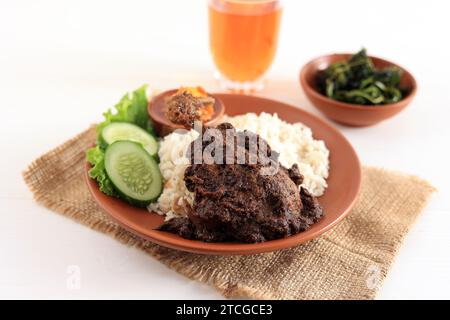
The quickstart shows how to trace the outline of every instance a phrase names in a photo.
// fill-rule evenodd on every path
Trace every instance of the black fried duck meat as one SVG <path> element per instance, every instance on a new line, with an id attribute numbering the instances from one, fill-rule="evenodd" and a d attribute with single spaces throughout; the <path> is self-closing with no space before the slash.
<path id="1" fill-rule="evenodd" d="M 175 233 L 185 238 L 194 239 L 210 242 L 223 242 L 228 241 L 250 243 L 260 242 L 287 237 L 303 231 L 319 220 L 324 214 L 322 208 L 315 197 L 310 194 L 305 188 L 299 187 L 303 180 L 297 164 L 288 169 L 279 164 L 277 155 L 271 150 L 266 141 L 262 139 L 256 134 L 248 132 L 236 132 L 231 124 L 225 123 L 217 127 L 222 135 L 223 161 L 226 156 L 226 149 L 232 145 L 235 164 L 218 164 L 196 163 L 191 155 L 191 164 L 185 171 L 184 179 L 187 189 L 194 193 L 194 201 L 192 207 L 186 208 L 188 213 L 187 217 L 174 218 L 164 223 L 160 226 L 159 230 Z M 252 149 L 248 140 L 241 147 L 238 141 L 244 135 L 258 138 L 257 147 Z M 256 156 L 257 163 L 237 164 L 238 152 L 245 155 L 247 161 L 252 156 Z M 271 164 L 276 164 L 278 169 L 274 174 L 265 174 L 261 169 L 267 168 Z M 265 150 L 272 162 L 261 161 L 261 149 Z M 203 151 L 208 146 L 209 142 L 200 142 Z M 227 129 L 232 131 L 231 136 L 224 133 Z M 195 140 L 190 147 L 194 146 Z"/>

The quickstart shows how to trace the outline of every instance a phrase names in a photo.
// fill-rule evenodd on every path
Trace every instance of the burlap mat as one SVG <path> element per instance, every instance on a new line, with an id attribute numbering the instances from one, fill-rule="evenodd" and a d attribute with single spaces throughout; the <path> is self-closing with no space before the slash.
<path id="1" fill-rule="evenodd" d="M 91 128 L 34 161 L 24 173 L 24 178 L 38 203 L 91 228 L 108 234 L 126 244 L 139 248 L 185 276 L 210 284 L 227 297 L 245 297 L 265 299 L 369 299 L 373 298 L 387 272 L 404 237 L 434 190 L 428 183 L 415 177 L 373 168 L 364 168 L 361 195 L 351 214 L 340 224 L 319 238 L 294 248 L 272 253 L 247 256 L 210 256 L 187 253 L 165 248 L 141 239 L 126 231 L 113 222 L 99 209 L 89 193 L 83 177 L 83 166 L 85 162 L 85 150 L 93 144 L 96 132 Z"/>

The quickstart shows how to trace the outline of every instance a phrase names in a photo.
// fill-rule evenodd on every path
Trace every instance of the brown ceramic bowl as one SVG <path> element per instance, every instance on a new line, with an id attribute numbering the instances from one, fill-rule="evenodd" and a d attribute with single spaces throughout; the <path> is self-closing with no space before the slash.
<path id="1" fill-rule="evenodd" d="M 185 239 L 170 233 L 155 230 L 163 221 L 163 217 L 155 213 L 150 213 L 145 209 L 133 207 L 119 199 L 108 196 L 100 192 L 96 182 L 88 177 L 89 164 L 86 165 L 86 181 L 90 191 L 96 201 L 105 212 L 127 230 L 141 237 L 166 247 L 197 253 L 221 255 L 240 254 L 252 254 L 272 251 L 295 246 L 317 237 L 333 227 L 349 213 L 357 197 L 360 188 L 361 176 L 361 170 L 358 158 L 353 148 L 343 135 L 324 121 L 309 113 L 290 105 L 267 99 L 251 96 L 227 94 L 216 94 L 227 105 L 227 115 L 236 115 L 251 112 L 259 113 L 263 112 L 278 113 L 280 118 L 292 123 L 300 121 L 312 129 L 315 138 L 323 140 L 330 151 L 330 174 L 327 180 L 328 186 L 323 196 L 318 198 L 325 211 L 325 216 L 308 230 L 286 238 L 253 244 L 237 243 L 211 243 Z"/>
<path id="2" fill-rule="evenodd" d="M 152 98 L 149 103 L 148 108 L 148 112 L 153 122 L 155 129 L 159 136 L 164 136 L 172 132 L 177 129 L 183 129 L 184 127 L 180 125 L 172 123 L 166 116 L 167 106 L 166 102 L 167 98 L 175 93 L 179 89 L 172 89 L 164 92 Z M 208 126 L 213 126 L 219 123 L 221 118 L 225 112 L 225 108 L 224 104 L 220 98 L 214 95 L 208 94 L 215 99 L 214 110 L 213 118 L 204 124 Z"/>
<path id="3" fill-rule="evenodd" d="M 404 71 L 401 79 L 401 86 L 408 87 L 412 90 L 400 101 L 396 103 L 378 106 L 366 106 L 341 102 L 331 99 L 320 93 L 316 85 L 316 76 L 319 71 L 325 69 L 333 63 L 347 59 L 352 55 L 350 54 L 333 54 L 316 58 L 305 65 L 300 72 L 300 83 L 307 97 L 313 105 L 329 118 L 341 124 L 352 126 L 369 126 L 394 116 L 400 112 L 411 102 L 415 95 L 417 90 L 417 85 L 415 79 L 406 69 L 386 60 L 375 57 L 370 57 L 377 68 L 382 68 L 392 66 L 396 66 L 400 68 Z"/>

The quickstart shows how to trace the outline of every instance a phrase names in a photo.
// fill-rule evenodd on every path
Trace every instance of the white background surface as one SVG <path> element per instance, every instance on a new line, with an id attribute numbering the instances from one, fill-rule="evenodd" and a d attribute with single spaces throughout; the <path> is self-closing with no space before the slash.
<path id="1" fill-rule="evenodd" d="M 213 67 L 208 48 L 207 14 L 205 1 L 16 1 L 0 0 L 0 142 L 0 298 L 162 298 L 213 299 L 221 297 L 212 288 L 187 280 L 136 249 L 131 249 L 41 207 L 34 202 L 21 177 L 21 172 L 35 158 L 66 140 L 101 118 L 101 113 L 116 102 L 124 92 L 148 82 L 153 89 L 162 90 L 182 85 L 200 84 L 213 91 L 218 89 L 211 76 Z M 418 175 L 430 181 L 439 189 L 407 238 L 378 296 L 382 299 L 413 298 L 450 298 L 450 237 L 449 162 L 450 74 L 448 33 L 450 26 L 448 1 L 286 1 L 278 52 L 268 76 L 269 82 L 262 95 L 287 102 L 317 114 L 299 87 L 297 79 L 300 67 L 314 56 L 338 51 L 356 51 L 364 45 L 372 53 L 400 63 L 415 75 L 419 83 L 418 95 L 412 105 L 399 116 L 373 127 L 359 129 L 339 127 L 356 149 L 363 163 Z M 81 269 L 81 289 L 72 291 L 67 288 L 68 268 L 73 264 Z"/>

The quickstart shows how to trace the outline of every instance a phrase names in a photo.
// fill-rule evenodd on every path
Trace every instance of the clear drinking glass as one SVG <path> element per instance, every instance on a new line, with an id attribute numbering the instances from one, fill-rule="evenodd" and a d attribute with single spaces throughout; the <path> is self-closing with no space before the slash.
<path id="1" fill-rule="evenodd" d="M 276 52 L 282 8 L 279 0 L 209 0 L 209 32 L 211 53 L 217 70 L 216 75 L 223 87 L 230 90 L 244 93 L 261 90 L 263 86 L 263 76 L 271 64 Z"/>

